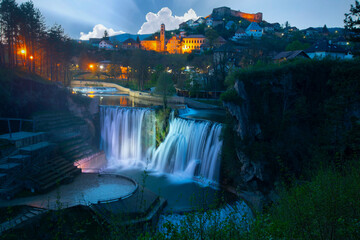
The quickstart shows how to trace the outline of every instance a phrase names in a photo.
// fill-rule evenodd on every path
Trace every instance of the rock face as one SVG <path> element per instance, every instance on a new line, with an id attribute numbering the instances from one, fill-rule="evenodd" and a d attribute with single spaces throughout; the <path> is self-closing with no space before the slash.
<path id="1" fill-rule="evenodd" d="M 237 161 L 241 162 L 241 167 L 239 175 L 240 177 L 240 182 L 235 183 L 240 191 L 247 194 L 240 194 L 243 198 L 248 195 L 252 197 L 245 199 L 256 208 L 259 209 L 261 205 L 265 202 L 266 197 L 262 192 L 261 186 L 263 182 L 267 181 L 267 175 L 265 171 L 266 164 L 258 161 L 255 159 L 249 159 L 241 149 L 236 149 Z M 250 114 L 250 104 L 243 82 L 237 81 L 234 87 L 237 93 L 242 99 L 241 103 L 238 104 L 230 102 L 224 102 L 223 104 L 235 120 L 234 130 L 241 140 L 248 139 L 252 140 L 261 138 L 261 132 L 260 125 L 257 123 L 251 122 L 249 118 Z"/>
<path id="2" fill-rule="evenodd" d="M 246 137 L 252 137 L 250 138 L 259 137 L 261 134 L 261 130 L 259 124 L 255 123 L 251 123 L 249 120 L 249 102 L 247 94 L 245 90 L 243 82 L 237 81 L 235 84 L 234 88 L 238 94 L 243 100 L 241 104 L 239 105 L 229 102 L 224 102 L 224 105 L 232 116 L 236 119 L 237 123 L 237 124 L 234 130 L 235 130 L 239 137 L 240 136 L 242 140 Z"/>

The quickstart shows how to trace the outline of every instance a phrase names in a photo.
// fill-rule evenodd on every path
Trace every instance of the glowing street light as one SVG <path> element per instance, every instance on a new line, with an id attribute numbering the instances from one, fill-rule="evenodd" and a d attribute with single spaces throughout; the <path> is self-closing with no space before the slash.
<path id="1" fill-rule="evenodd" d="M 100 65 L 100 69 L 103 70 L 104 66 L 102 65 Z"/>
<path id="2" fill-rule="evenodd" d="M 31 61 L 32 60 L 35 58 L 32 56 L 29 57 Z"/>
<path id="3" fill-rule="evenodd" d="M 21 54 L 26 54 L 26 50 L 22 49 L 21 48 L 21 52 L 20 50 Z"/>
<path id="4" fill-rule="evenodd" d="M 90 69 L 93 69 L 94 67 L 93 63 L 92 65 L 91 63 L 89 66 Z"/>

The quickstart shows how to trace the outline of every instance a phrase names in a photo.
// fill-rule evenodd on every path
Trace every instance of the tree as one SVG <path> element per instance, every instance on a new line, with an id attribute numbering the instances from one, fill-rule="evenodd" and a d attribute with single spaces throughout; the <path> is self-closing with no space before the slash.
<path id="1" fill-rule="evenodd" d="M 306 43 L 303 43 L 298 40 L 297 40 L 295 41 L 294 41 L 290 43 L 286 46 L 286 51 L 287 51 L 304 50 L 310 47 L 310 44 Z"/>
<path id="2" fill-rule="evenodd" d="M 105 39 L 109 37 L 109 35 L 106 29 L 104 32 L 104 34 L 103 38 Z"/>
<path id="3" fill-rule="evenodd" d="M 350 12 L 351 13 L 347 13 L 346 12 L 344 21 L 345 25 L 345 29 L 350 32 L 351 35 L 349 36 L 355 41 L 360 41 L 360 4 L 358 0 L 356 0 L 355 3 L 355 5 L 351 5 Z"/>
<path id="4" fill-rule="evenodd" d="M 162 73 L 161 73 L 158 79 L 156 87 L 155 92 L 163 97 L 163 106 L 165 110 L 167 107 L 167 97 L 168 95 L 172 95 L 175 93 L 175 89 L 170 75 L 168 73 L 164 72 Z"/>
<path id="5" fill-rule="evenodd" d="M 16 60 L 17 54 L 18 38 L 19 12 L 19 8 L 15 0 L 2 0 L 0 3 L 0 22 L 2 30 L 1 36 L 5 38 L 7 46 L 8 64 L 9 67 L 12 67 L 17 64 L 17 58 Z"/>
<path id="6" fill-rule="evenodd" d="M 114 78 L 114 79 L 120 76 L 121 74 L 121 70 L 119 65 L 115 64 L 109 64 L 106 69 L 107 73 L 110 77 Z"/>
<path id="7" fill-rule="evenodd" d="M 212 29 L 208 29 L 205 33 L 206 38 L 209 42 L 209 44 L 212 48 L 214 42 L 219 36 L 217 32 L 218 31 L 216 31 Z"/>

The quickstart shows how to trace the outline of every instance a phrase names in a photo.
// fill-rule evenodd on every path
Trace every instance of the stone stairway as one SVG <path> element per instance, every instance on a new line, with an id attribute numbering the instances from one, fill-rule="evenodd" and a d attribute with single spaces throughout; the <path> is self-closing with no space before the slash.
<path id="1" fill-rule="evenodd" d="M 90 156 L 97 152 L 91 145 L 89 142 L 88 128 L 84 120 L 75 116 L 70 113 L 49 113 L 45 114 L 39 114 L 33 118 L 36 120 L 36 128 L 40 130 L 49 132 L 49 137 L 52 142 L 58 142 L 58 151 L 60 155 L 71 162 L 75 162 L 80 159 Z"/>
<path id="2" fill-rule="evenodd" d="M 0 186 L 0 197 L 8 199 L 13 197 L 24 188 L 24 183 L 28 175 L 32 170 L 32 166 L 35 164 L 39 164 L 44 158 L 45 160 L 54 148 L 54 144 L 44 141 L 46 137 L 45 133 L 41 132 L 36 133 L 26 132 L 17 132 L 10 134 L 5 134 L 0 136 L 1 139 L 11 145 L 16 147 L 15 151 L 4 157 L 0 161 L 0 173 L 1 177 Z"/>
<path id="3" fill-rule="evenodd" d="M 29 220 L 46 212 L 47 212 L 47 210 L 42 208 L 32 207 L 26 207 L 22 212 L 12 219 L 9 220 L 0 224 L 0 235 L 4 232 L 15 228 L 21 224 Z"/>
<path id="4" fill-rule="evenodd" d="M 81 169 L 77 168 L 72 162 L 66 160 L 59 156 L 53 158 L 46 161 L 39 171 L 29 177 L 30 180 L 34 183 L 33 188 L 38 191 L 42 192 L 54 187 L 62 182 L 72 180 L 76 175 L 81 173 Z"/>

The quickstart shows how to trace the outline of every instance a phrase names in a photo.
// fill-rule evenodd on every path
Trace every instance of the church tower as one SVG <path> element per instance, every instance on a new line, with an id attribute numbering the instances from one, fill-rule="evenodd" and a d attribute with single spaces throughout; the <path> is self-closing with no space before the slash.
<path id="1" fill-rule="evenodd" d="M 163 52 L 165 51 L 165 24 L 161 24 L 160 39 L 160 51 Z"/>

